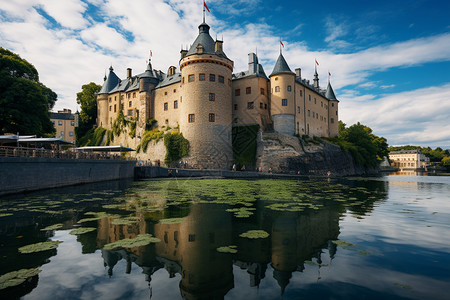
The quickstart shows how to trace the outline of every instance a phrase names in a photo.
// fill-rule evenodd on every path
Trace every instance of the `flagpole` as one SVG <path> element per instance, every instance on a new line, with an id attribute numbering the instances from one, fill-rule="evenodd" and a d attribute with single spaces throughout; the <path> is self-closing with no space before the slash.
<path id="1" fill-rule="evenodd" d="M 205 1 L 203 1 L 203 23 L 205 23 Z"/>

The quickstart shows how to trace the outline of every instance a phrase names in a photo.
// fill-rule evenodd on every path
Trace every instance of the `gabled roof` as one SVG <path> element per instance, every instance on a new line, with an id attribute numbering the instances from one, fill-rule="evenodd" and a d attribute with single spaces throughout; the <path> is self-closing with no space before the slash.
<path id="1" fill-rule="evenodd" d="M 294 74 L 296 73 L 292 72 L 287 63 L 285 59 L 282 54 L 283 53 L 280 53 L 273 70 L 271 74 L 268 76 L 270 77 L 274 75 L 282 73 L 287 73 Z"/>
<path id="2" fill-rule="evenodd" d="M 331 86 L 330 82 L 328 82 L 327 91 L 326 89 L 325 97 L 330 100 L 333 100 L 338 101 Z"/>
<path id="3" fill-rule="evenodd" d="M 249 56 L 249 70 L 247 71 L 239 72 L 232 75 L 233 80 L 234 79 L 239 79 L 252 76 L 261 77 L 267 79 L 269 79 L 268 78 L 265 73 L 263 67 L 258 61 L 258 57 L 254 53 L 250 53 Z"/>
<path id="4" fill-rule="evenodd" d="M 165 79 L 160 82 L 155 88 L 159 88 L 163 87 L 179 82 L 181 82 L 181 73 L 177 73 L 171 76 L 166 76 Z"/>
<path id="5" fill-rule="evenodd" d="M 110 72 L 109 73 L 106 80 L 105 80 L 103 85 L 101 89 L 98 93 L 99 94 L 106 94 L 108 93 L 116 87 L 120 81 L 120 78 L 113 72 L 113 68 L 112 65 L 109 69 Z"/>

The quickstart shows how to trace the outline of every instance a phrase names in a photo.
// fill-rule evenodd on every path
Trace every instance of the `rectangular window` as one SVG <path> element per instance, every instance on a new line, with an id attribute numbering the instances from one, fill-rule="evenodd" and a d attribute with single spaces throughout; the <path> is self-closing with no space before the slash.
<path id="1" fill-rule="evenodd" d="M 174 102 L 174 109 L 177 109 L 178 107 L 178 102 L 176 99 Z"/>
<path id="2" fill-rule="evenodd" d="M 129 101 L 129 107 L 133 106 L 132 105 L 132 101 Z"/>
<path id="3" fill-rule="evenodd" d="M 128 115 L 129 116 L 133 116 L 133 110 L 128 110 L 127 116 Z"/>
<path id="4" fill-rule="evenodd" d="M 316 98 L 314 98 L 314 104 L 316 104 Z"/>
<path id="5" fill-rule="evenodd" d="M 332 107 L 334 107 L 334 103 L 332 103 Z"/>
<path id="6" fill-rule="evenodd" d="M 64 137 L 64 131 L 61 131 L 61 132 L 60 136 L 63 137 Z"/>
<path id="7" fill-rule="evenodd" d="M 254 107 L 254 102 L 248 102 L 248 109 L 253 109 Z"/>
<path id="8" fill-rule="evenodd" d="M 214 82 L 215 82 L 215 74 L 210 74 L 209 79 L 209 81 Z"/>
<path id="9" fill-rule="evenodd" d="M 114 106 L 114 112 L 116 112 L 117 108 L 116 103 Z"/>
<path id="10" fill-rule="evenodd" d="M 175 90 L 174 88 L 173 93 L 176 93 L 176 89 Z"/>
<path id="11" fill-rule="evenodd" d="M 251 94 L 251 87 L 246 87 L 246 94 Z"/>
<path id="12" fill-rule="evenodd" d="M 315 118 L 315 112 L 312 112 L 312 117 Z"/>
<path id="13" fill-rule="evenodd" d="M 291 92 L 292 88 L 291 85 L 288 85 L 287 87 L 287 91 Z"/>
<path id="14" fill-rule="evenodd" d="M 195 114 L 189 114 L 188 117 L 188 122 L 191 123 L 195 122 Z"/>
<path id="15" fill-rule="evenodd" d="M 264 104 L 264 108 L 267 109 L 267 104 Z"/>
<path id="16" fill-rule="evenodd" d="M 215 94 L 213 93 L 209 93 L 209 101 L 215 101 Z"/>
<path id="17" fill-rule="evenodd" d="M 112 97 L 109 97 L 109 101 L 110 103 L 112 99 L 110 98 Z"/>
<path id="18" fill-rule="evenodd" d="M 302 95 L 302 90 L 299 90 L 300 94 L 301 97 Z"/>
<path id="19" fill-rule="evenodd" d="M 234 110 L 237 110 L 238 108 L 238 104 L 234 104 Z"/>
<path id="20" fill-rule="evenodd" d="M 240 96 L 240 89 L 236 89 L 235 92 L 235 96 Z"/>
<path id="21" fill-rule="evenodd" d="M 338 113 L 336 110 L 336 115 L 337 117 Z"/>
<path id="22" fill-rule="evenodd" d="M 134 91 L 133 95 L 133 98 L 136 98 L 136 93 Z"/>
<path id="23" fill-rule="evenodd" d="M 308 110 L 308 118 L 310 115 L 310 110 Z"/>
<path id="24" fill-rule="evenodd" d="M 224 77 L 219 75 L 218 78 L 218 82 L 220 83 L 224 83 Z"/>
<path id="25" fill-rule="evenodd" d="M 55 126 L 55 121 L 51 121 L 53 126 Z"/>
<path id="26" fill-rule="evenodd" d="M 321 101 L 321 107 L 323 107 L 323 101 Z"/>
<path id="27" fill-rule="evenodd" d="M 191 75 L 188 75 L 188 82 L 193 82 L 195 78 L 193 74 L 189 74 Z"/>
<path id="28" fill-rule="evenodd" d="M 215 114 L 214 113 L 210 113 L 209 116 L 209 122 L 215 122 Z"/>
<path id="29" fill-rule="evenodd" d="M 164 104 L 164 111 L 167 111 L 168 109 L 168 104 L 166 101 Z"/>
<path id="30" fill-rule="evenodd" d="M 204 73 L 200 73 L 199 76 L 199 81 L 205 81 L 205 77 L 206 78 Z"/>
<path id="31" fill-rule="evenodd" d="M 75 121 L 71 121 L 71 126 L 75 126 Z"/>
<path id="32" fill-rule="evenodd" d="M 287 99 L 282 99 L 282 106 L 287 106 Z"/>
<path id="33" fill-rule="evenodd" d="M 279 92 L 280 91 L 280 87 L 278 86 L 275 87 L 275 92 Z"/>
<path id="34" fill-rule="evenodd" d="M 311 101 L 311 95 L 308 95 L 309 101 Z"/>
<path id="35" fill-rule="evenodd" d="M 71 130 L 69 133 L 69 136 L 73 137 L 71 136 L 73 136 L 73 132 Z"/>
<path id="36" fill-rule="evenodd" d="M 127 94 L 127 98 L 130 98 L 131 96 L 131 94 Z"/>
<path id="37" fill-rule="evenodd" d="M 265 95 L 265 91 L 264 88 L 260 88 L 260 93 L 261 95 Z"/>
<path id="38" fill-rule="evenodd" d="M 62 120 L 58 121 L 58 125 L 61 126 L 62 125 L 62 121 L 60 121 Z"/>
<path id="39" fill-rule="evenodd" d="M 301 109 L 299 105 L 297 110 L 299 114 L 301 111 Z"/>
<path id="40" fill-rule="evenodd" d="M 113 106 L 109 106 L 109 111 L 111 111 L 112 107 Z"/>
<path id="41" fill-rule="evenodd" d="M 188 237 L 188 241 L 191 242 L 195 241 L 195 234 L 189 234 Z"/>
<path id="42" fill-rule="evenodd" d="M 331 118 L 330 121 L 332 123 L 334 123 L 334 118 Z"/>
<path id="43" fill-rule="evenodd" d="M 260 103 L 260 107 L 262 110 L 263 107 L 263 103 Z"/>

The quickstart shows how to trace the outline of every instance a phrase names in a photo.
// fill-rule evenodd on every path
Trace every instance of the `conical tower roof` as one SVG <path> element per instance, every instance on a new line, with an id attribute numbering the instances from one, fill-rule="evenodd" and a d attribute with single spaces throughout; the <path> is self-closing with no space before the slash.
<path id="1" fill-rule="evenodd" d="M 288 73 L 296 75 L 294 74 L 296 73 L 292 72 L 287 63 L 283 55 L 280 53 L 273 70 L 271 74 L 268 76 L 270 77 L 274 75 L 282 73 Z"/>
<path id="2" fill-rule="evenodd" d="M 118 76 L 114 73 L 112 65 L 109 69 L 109 73 L 106 80 L 105 80 L 101 89 L 98 93 L 99 94 L 106 94 L 110 92 L 112 90 L 119 84 L 120 80 Z"/>
<path id="3" fill-rule="evenodd" d="M 328 84 L 325 96 L 327 98 L 330 100 L 333 100 L 338 101 L 335 95 L 332 87 L 331 86 L 330 82 L 328 82 Z"/>
<path id="4" fill-rule="evenodd" d="M 203 53 L 215 54 L 215 43 L 209 33 L 210 26 L 205 23 L 203 23 L 199 25 L 199 34 L 187 53 L 186 56 L 192 55 L 197 53 L 197 47 L 202 44 L 203 49 Z"/>

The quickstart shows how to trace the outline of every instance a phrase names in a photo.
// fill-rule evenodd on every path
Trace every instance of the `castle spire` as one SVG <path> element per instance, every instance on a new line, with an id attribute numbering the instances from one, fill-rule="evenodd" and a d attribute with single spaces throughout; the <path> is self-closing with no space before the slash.
<path id="1" fill-rule="evenodd" d="M 319 79 L 317 71 L 317 66 L 320 64 L 316 61 L 318 60 L 315 60 L 315 72 L 313 82 L 314 80 L 314 87 L 317 89 L 319 89 Z"/>

